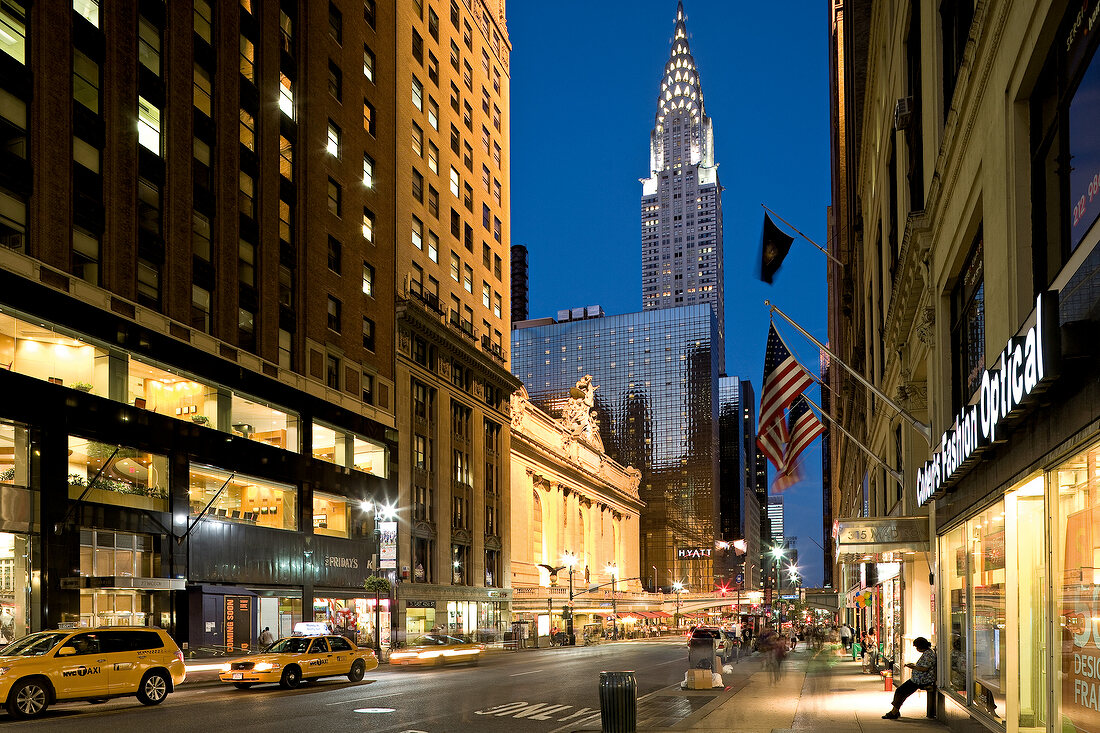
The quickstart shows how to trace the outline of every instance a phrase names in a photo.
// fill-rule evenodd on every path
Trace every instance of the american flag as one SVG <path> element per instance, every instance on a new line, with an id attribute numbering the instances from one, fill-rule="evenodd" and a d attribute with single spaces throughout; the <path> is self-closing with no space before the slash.
<path id="1" fill-rule="evenodd" d="M 761 451 L 779 471 L 784 467 L 783 458 L 785 445 L 789 438 L 786 422 L 781 418 L 775 421 L 766 429 L 762 429 L 758 436 L 757 444 Z"/>
<path id="2" fill-rule="evenodd" d="M 797 461 L 801 453 L 819 436 L 825 432 L 824 426 L 810 408 L 805 397 L 800 395 L 792 404 L 788 412 L 789 439 L 784 452 L 783 464 L 773 483 L 773 492 L 781 492 L 801 479 Z"/>
<path id="3" fill-rule="evenodd" d="M 769 330 L 764 369 L 760 408 L 758 445 L 778 468 L 782 465 L 782 457 L 779 451 L 769 454 L 769 444 L 774 442 L 768 433 L 777 427 L 775 440 L 785 443 L 787 439 L 787 427 L 783 419 L 784 410 L 806 389 L 813 384 L 810 376 L 797 362 L 786 347 L 772 323 Z"/>

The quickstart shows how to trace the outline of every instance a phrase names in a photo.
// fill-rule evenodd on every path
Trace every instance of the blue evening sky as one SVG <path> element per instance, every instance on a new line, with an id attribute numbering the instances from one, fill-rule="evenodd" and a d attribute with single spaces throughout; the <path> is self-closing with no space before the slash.
<path id="1" fill-rule="evenodd" d="M 676 0 L 607 0 L 551 3 L 513 0 L 506 7 L 513 52 L 511 59 L 512 242 L 529 247 L 531 317 L 553 316 L 561 308 L 600 304 L 610 314 L 641 310 L 640 179 L 649 175 L 649 142 L 664 65 L 669 55 L 676 14 Z M 824 342 L 826 337 L 825 255 L 797 238 L 773 286 L 758 281 L 762 202 L 824 246 L 829 188 L 827 4 L 818 0 L 798 0 L 794 3 L 744 3 L 725 0 L 685 0 L 690 45 L 700 75 L 706 112 L 712 120 L 723 195 L 726 304 L 727 373 L 751 380 L 759 396 L 768 323 L 768 298 Z M 806 587 L 819 586 L 822 578 L 822 516 L 820 440 L 803 454 L 804 480 L 785 492 L 787 534 L 796 538 Z M 783 322 L 779 330 L 799 359 L 817 374 L 817 349 Z"/>

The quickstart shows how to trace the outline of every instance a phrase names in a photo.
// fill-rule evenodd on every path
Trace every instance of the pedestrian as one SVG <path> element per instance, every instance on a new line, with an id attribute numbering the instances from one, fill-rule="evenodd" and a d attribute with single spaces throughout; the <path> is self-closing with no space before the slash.
<path id="1" fill-rule="evenodd" d="M 877 655 L 878 649 L 877 640 L 873 629 L 869 629 L 864 636 L 864 644 L 862 664 L 864 672 L 877 672 Z"/>
<path id="2" fill-rule="evenodd" d="M 260 649 L 265 649 L 275 642 L 275 638 L 269 627 L 265 627 L 259 636 L 258 640 Z"/>
<path id="3" fill-rule="evenodd" d="M 900 685 L 896 690 L 893 696 L 891 710 L 882 716 L 883 719 L 898 719 L 900 715 L 900 709 L 905 700 L 918 689 L 929 687 L 935 683 L 936 665 L 936 654 L 930 642 L 925 637 L 917 637 L 912 644 L 922 654 L 916 663 L 907 663 L 905 666 L 911 669 L 913 673 L 911 678 Z"/>
<path id="4" fill-rule="evenodd" d="M 845 650 L 847 651 L 851 648 L 852 640 L 852 628 L 845 623 L 842 623 L 839 630 L 841 641 Z"/>

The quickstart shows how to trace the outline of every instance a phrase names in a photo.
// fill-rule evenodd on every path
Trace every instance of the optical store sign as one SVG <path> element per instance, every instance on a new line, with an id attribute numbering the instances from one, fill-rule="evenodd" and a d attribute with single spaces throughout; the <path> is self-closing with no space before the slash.
<path id="1" fill-rule="evenodd" d="M 1006 440 L 1007 422 L 1020 414 L 1041 385 L 1055 376 L 1060 348 L 1056 291 L 1040 293 L 1036 300 L 1035 323 L 1022 334 L 1011 338 L 1002 351 L 995 367 L 984 371 L 976 398 L 960 410 L 951 428 L 942 435 L 939 447 L 918 471 L 916 487 L 918 507 L 938 496 L 970 467 L 972 459 L 992 444 Z"/>

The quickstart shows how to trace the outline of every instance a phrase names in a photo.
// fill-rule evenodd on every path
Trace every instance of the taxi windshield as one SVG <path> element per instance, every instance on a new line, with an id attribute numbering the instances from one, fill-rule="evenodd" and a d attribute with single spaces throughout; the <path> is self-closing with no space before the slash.
<path id="1" fill-rule="evenodd" d="M 0 650 L 0 656 L 39 656 L 47 653 L 63 639 L 69 636 L 68 632 L 41 632 L 26 636 L 9 644 Z"/>
<path id="2" fill-rule="evenodd" d="M 305 653 L 309 647 L 312 637 L 289 637 L 280 640 L 268 647 L 264 652 L 271 653 Z"/>

